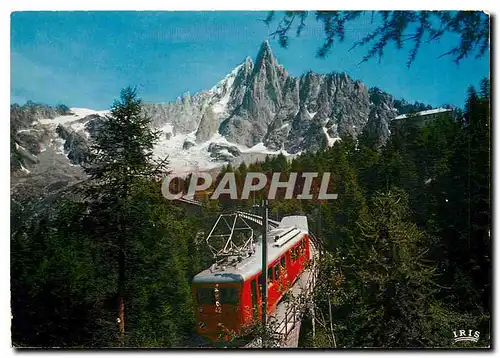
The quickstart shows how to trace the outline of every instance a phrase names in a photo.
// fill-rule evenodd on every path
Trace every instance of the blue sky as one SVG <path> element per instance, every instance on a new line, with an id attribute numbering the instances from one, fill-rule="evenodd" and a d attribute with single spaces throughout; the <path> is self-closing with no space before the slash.
<path id="1" fill-rule="evenodd" d="M 423 46 L 412 66 L 406 67 L 408 48 L 398 51 L 390 45 L 380 63 L 376 59 L 357 65 L 368 48 L 358 48 L 348 52 L 349 47 L 373 26 L 369 16 L 363 17 L 349 27 L 344 43 L 336 43 L 330 55 L 324 59 L 315 58 L 316 50 L 322 42 L 322 28 L 314 19 L 313 14 L 309 14 L 306 28 L 300 38 L 292 37 L 288 50 L 282 48 L 268 35 L 273 31 L 261 21 L 267 12 L 220 12 L 18 12 L 11 15 L 11 102 L 23 103 L 29 100 L 51 104 L 64 103 L 71 107 L 106 109 L 119 94 L 120 89 L 128 85 L 137 86 L 143 101 L 157 103 L 171 101 L 186 91 L 193 93 L 213 86 L 248 56 L 254 58 L 263 40 L 268 39 L 278 60 L 292 75 L 297 76 L 309 70 L 321 73 L 344 72 L 370 86 L 377 86 L 399 98 L 428 103 L 434 106 L 449 103 L 462 107 L 468 84 L 478 85 L 481 78 L 489 75 L 489 54 L 476 61 L 473 55 L 456 66 L 449 57 L 436 59 L 458 40 L 449 34 L 438 43 Z"/>

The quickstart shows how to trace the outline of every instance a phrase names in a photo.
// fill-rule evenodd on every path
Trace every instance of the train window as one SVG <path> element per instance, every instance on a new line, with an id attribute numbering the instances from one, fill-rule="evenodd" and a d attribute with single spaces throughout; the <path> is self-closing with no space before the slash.
<path id="1" fill-rule="evenodd" d="M 258 308 L 257 289 L 257 280 L 255 279 L 254 278 L 251 282 L 251 286 L 252 306 L 252 310 L 254 318 L 257 319 L 258 317 Z M 263 286 L 259 285 L 259 289 L 260 288 Z M 259 278 L 260 280 L 260 275 Z"/>
<path id="2" fill-rule="evenodd" d="M 236 288 L 230 287 L 223 287 L 219 289 L 220 291 L 220 303 L 223 304 L 237 304 L 238 302 L 238 291 Z"/>
<path id="3" fill-rule="evenodd" d="M 260 273 L 258 278 L 258 282 L 259 288 L 260 297 L 262 297 L 262 288 L 264 284 L 264 275 L 261 274 L 263 273 Z"/>
<path id="4" fill-rule="evenodd" d="M 277 263 L 274 268 L 275 270 L 275 277 L 277 281 L 279 278 L 279 272 L 280 274 L 279 270 L 280 272 L 279 267 L 279 263 Z"/>
<path id="5" fill-rule="evenodd" d="M 286 261 L 284 255 L 281 259 L 280 263 L 283 270 L 286 270 Z"/>
<path id="6" fill-rule="evenodd" d="M 204 287 L 200 287 L 196 290 L 197 294 L 198 304 L 207 305 L 213 305 L 215 301 L 214 292 L 212 288 Z"/>
<path id="7" fill-rule="evenodd" d="M 267 275 L 268 281 L 273 281 L 273 269 L 271 266 L 269 269 L 268 267 Z"/>
<path id="8" fill-rule="evenodd" d="M 257 303 L 257 283 L 255 279 L 251 281 L 251 289 L 252 301 L 255 306 Z"/>

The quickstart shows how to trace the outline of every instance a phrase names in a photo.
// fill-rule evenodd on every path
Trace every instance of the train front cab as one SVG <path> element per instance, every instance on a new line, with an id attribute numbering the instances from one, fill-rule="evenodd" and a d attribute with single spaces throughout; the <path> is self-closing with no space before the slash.
<path id="1" fill-rule="evenodd" d="M 214 282 L 212 283 L 205 282 L 201 283 L 193 283 L 192 289 L 197 307 L 196 315 L 197 327 L 197 333 L 213 341 L 226 341 L 238 333 L 241 322 L 241 313 L 239 307 L 241 300 L 243 286 L 242 282 L 238 283 L 220 283 Z"/>

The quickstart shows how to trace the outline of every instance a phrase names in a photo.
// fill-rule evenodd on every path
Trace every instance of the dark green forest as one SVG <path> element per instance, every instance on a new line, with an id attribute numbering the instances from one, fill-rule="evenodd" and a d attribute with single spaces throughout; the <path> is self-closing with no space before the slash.
<path id="1" fill-rule="evenodd" d="M 485 78 L 478 89 L 469 87 L 463 110 L 438 116 L 424 126 L 416 125 L 411 116 L 398 128 L 391 128 L 391 138 L 383 148 L 376 148 L 374 139 L 364 132 L 358 139 L 344 138 L 328 149 L 304 153 L 290 161 L 283 155 L 267 158 L 263 162 L 223 167 L 221 173 L 233 170 L 240 185 L 247 171 L 261 171 L 270 175 L 275 172 L 309 172 L 332 172 L 330 192 L 338 193 L 338 200 L 271 200 L 271 217 L 302 213 L 308 216 L 310 229 L 321 239 L 325 251 L 321 259 L 320 274 L 313 298 L 319 313 L 327 316 L 331 305 L 333 329 L 337 347 L 465 347 L 490 345 L 491 307 L 491 157 L 490 82 Z M 127 88 L 114 104 L 104 129 L 99 131 L 84 167 L 88 179 L 61 191 L 51 199 L 29 195 L 11 205 L 11 286 L 12 340 L 15 347 L 191 347 L 200 344 L 195 332 L 194 307 L 190 287 L 191 278 L 211 263 L 208 250 L 198 238 L 210 229 L 218 213 L 236 207 L 250 207 L 266 193 L 260 192 L 246 202 L 204 200 L 207 205 L 197 211 L 167 200 L 161 194 L 162 179 L 169 171 L 168 158 L 160 162 L 153 160 L 152 149 L 160 134 L 151 129 L 150 119 L 141 114 L 141 102 L 134 90 Z M 332 347 L 330 330 L 317 326 L 315 339 L 306 328 L 301 338 L 301 347 Z M 478 343 L 453 343 L 452 330 L 471 329 L 482 332 Z"/>

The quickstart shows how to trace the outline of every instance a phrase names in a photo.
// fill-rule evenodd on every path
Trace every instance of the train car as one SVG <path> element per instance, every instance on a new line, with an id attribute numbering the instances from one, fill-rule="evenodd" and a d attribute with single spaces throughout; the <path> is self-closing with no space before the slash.
<path id="1" fill-rule="evenodd" d="M 261 319 L 262 281 L 262 247 L 260 239 L 256 244 L 254 253 L 245 258 L 212 266 L 196 275 L 193 280 L 192 289 L 197 308 L 196 314 L 198 334 L 214 341 L 223 341 L 244 334 L 247 328 L 252 326 Z M 304 270 L 311 257 L 307 220 L 306 216 L 290 216 L 283 218 L 278 227 L 268 232 L 267 245 L 268 310 L 268 314 L 272 314 L 276 309 L 278 303 L 282 298 L 286 289 L 294 283 Z"/>

